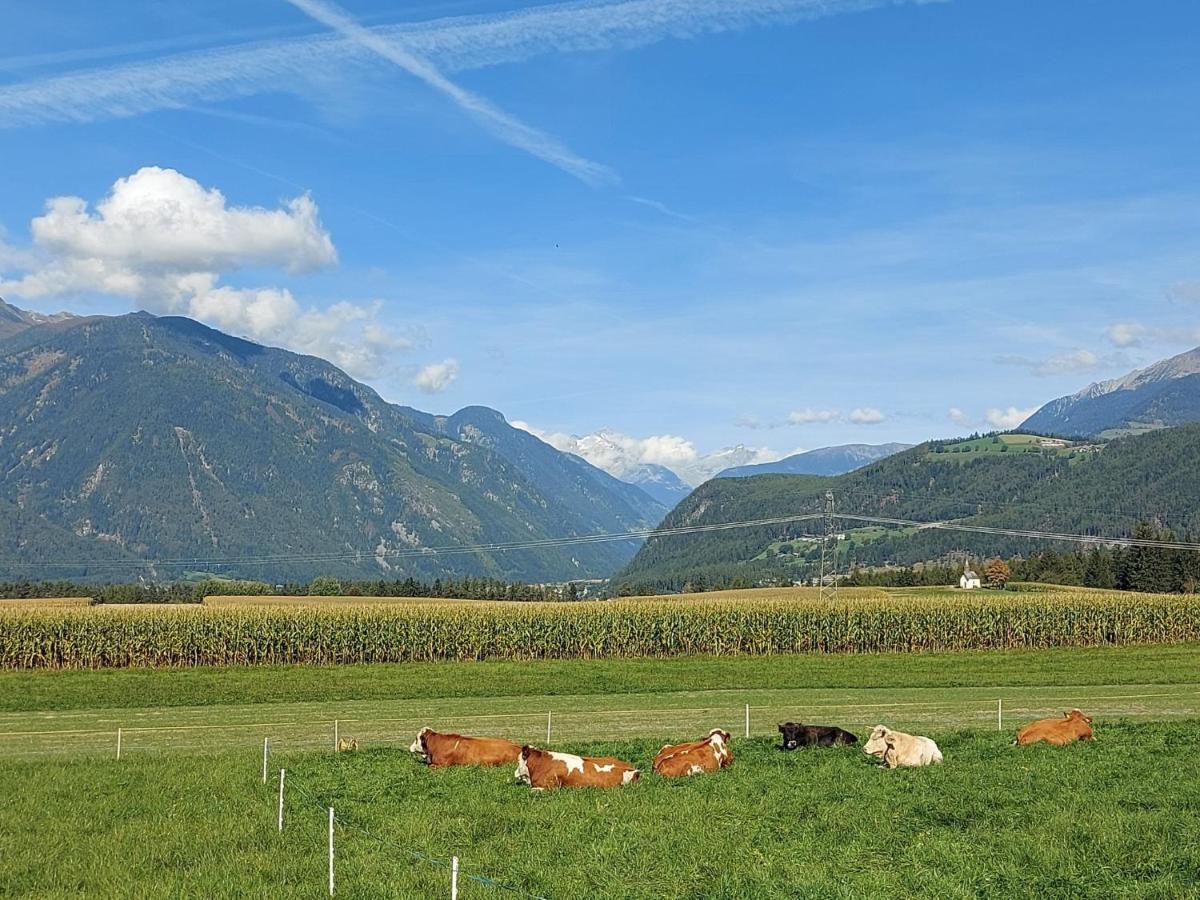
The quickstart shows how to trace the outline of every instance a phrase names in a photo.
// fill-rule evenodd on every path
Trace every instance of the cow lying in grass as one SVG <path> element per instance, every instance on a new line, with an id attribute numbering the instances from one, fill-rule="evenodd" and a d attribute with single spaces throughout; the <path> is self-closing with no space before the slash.
<path id="1" fill-rule="evenodd" d="M 881 760 L 886 768 L 893 769 L 899 767 L 919 767 L 942 762 L 944 757 L 934 741 L 927 737 L 911 735 L 889 729 L 881 725 L 874 728 L 868 741 L 863 748 L 864 752 Z"/>
<path id="2" fill-rule="evenodd" d="M 1043 741 L 1055 746 L 1062 746 L 1078 740 L 1090 740 L 1094 737 L 1091 725 L 1092 719 L 1076 708 L 1064 713 L 1063 717 L 1038 720 L 1030 723 L 1019 730 L 1013 744 L 1023 746 Z"/>
<path id="3" fill-rule="evenodd" d="M 802 747 L 824 747 L 847 746 L 857 744 L 858 740 L 856 736 L 836 726 L 806 725 L 800 723 L 788 722 L 778 726 L 781 737 L 781 749 L 789 751 Z"/>
<path id="4" fill-rule="evenodd" d="M 631 784 L 639 778 L 639 771 L 629 763 L 612 757 L 592 758 L 538 749 L 531 746 L 526 746 L 520 749 L 514 776 L 517 780 L 529 785 L 536 791 L 561 787 L 614 787 Z"/>
<path id="5" fill-rule="evenodd" d="M 522 749 L 513 742 L 495 738 L 473 737 L 450 733 L 438 733 L 427 727 L 421 730 L 410 747 L 411 752 L 422 756 L 427 764 L 433 767 L 443 767 L 469 765 L 496 766 L 516 762 Z"/>
<path id="6" fill-rule="evenodd" d="M 662 777 L 671 778 L 718 771 L 731 765 L 733 756 L 729 748 L 730 734 L 722 729 L 712 729 L 704 740 L 664 746 L 655 757 L 652 766 L 653 770 Z"/>
<path id="7" fill-rule="evenodd" d="M 359 744 L 357 740 L 353 738 L 339 738 L 337 745 L 337 752 L 355 752 L 359 750 Z"/>

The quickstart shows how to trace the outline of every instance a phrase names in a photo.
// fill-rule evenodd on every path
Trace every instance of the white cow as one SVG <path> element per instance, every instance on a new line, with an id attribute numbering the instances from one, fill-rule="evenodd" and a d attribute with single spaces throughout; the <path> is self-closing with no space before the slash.
<path id="1" fill-rule="evenodd" d="M 934 741 L 927 737 L 910 735 L 879 725 L 874 728 L 869 739 L 863 748 L 864 752 L 881 759 L 887 768 L 924 766 L 942 762 L 944 757 Z"/>

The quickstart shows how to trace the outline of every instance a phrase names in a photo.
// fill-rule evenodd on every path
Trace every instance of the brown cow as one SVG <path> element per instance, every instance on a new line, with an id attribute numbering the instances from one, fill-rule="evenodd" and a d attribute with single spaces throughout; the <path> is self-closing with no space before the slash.
<path id="1" fill-rule="evenodd" d="M 637 780 L 639 776 L 638 770 L 628 763 L 612 757 L 592 758 L 538 749 L 531 746 L 521 748 L 514 777 L 518 780 L 529 785 L 535 790 L 551 789 L 559 787 L 613 787 L 627 785 Z"/>
<path id="2" fill-rule="evenodd" d="M 653 763 L 653 770 L 662 777 L 671 778 L 718 771 L 731 765 L 733 757 L 728 745 L 730 734 L 722 729 L 713 729 L 704 740 L 664 747 L 656 756 Z"/>
<path id="3" fill-rule="evenodd" d="M 1045 719 L 1034 721 L 1023 727 L 1018 731 L 1014 745 L 1023 746 L 1043 741 L 1055 746 L 1062 746 L 1078 740 L 1092 740 L 1093 732 L 1090 726 L 1092 719 L 1076 708 L 1064 713 L 1061 719 Z"/>
<path id="4" fill-rule="evenodd" d="M 425 726 L 419 733 L 410 747 L 412 753 L 421 755 L 431 767 L 443 767 L 467 765 L 496 766 L 515 762 L 520 754 L 520 747 L 513 742 L 497 738 L 473 737 L 450 733 L 438 733 Z"/>

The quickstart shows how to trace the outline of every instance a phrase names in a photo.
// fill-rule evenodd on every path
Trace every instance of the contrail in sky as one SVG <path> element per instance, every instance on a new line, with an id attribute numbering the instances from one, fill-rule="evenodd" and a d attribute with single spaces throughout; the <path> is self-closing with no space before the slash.
<path id="1" fill-rule="evenodd" d="M 398 66 L 446 96 L 476 119 L 497 138 L 553 165 L 589 184 L 615 183 L 620 180 L 611 169 L 577 155 L 552 136 L 522 122 L 484 98 L 458 85 L 443 75 L 435 66 L 406 49 L 398 43 L 359 24 L 336 5 L 320 0 L 286 0 L 307 15 Z"/>
<path id="2" fill-rule="evenodd" d="M 349 22 L 358 31 L 383 40 L 442 74 L 524 61 L 541 55 L 626 50 L 668 39 L 688 40 L 705 35 L 804 21 L 898 6 L 917 6 L 943 0 L 579 0 L 502 12 L 375 27 Z M 0 85 L 0 129 L 54 122 L 87 122 L 136 116 L 163 109 L 180 109 L 272 92 L 318 94 L 347 77 L 368 73 L 378 56 L 374 48 L 338 29 L 338 33 L 264 40 L 172 54 Z M 163 48 L 167 42 L 143 42 L 144 52 Z M 101 59 L 103 47 L 88 52 Z"/>

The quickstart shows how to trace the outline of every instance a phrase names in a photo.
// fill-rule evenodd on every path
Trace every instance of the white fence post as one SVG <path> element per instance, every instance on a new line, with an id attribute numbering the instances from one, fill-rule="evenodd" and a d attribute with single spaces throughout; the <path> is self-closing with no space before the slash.
<path id="1" fill-rule="evenodd" d="M 278 809 L 278 830 L 281 834 L 283 830 L 284 820 L 284 790 L 286 770 L 282 768 L 280 769 L 279 784 Z"/>
<path id="2" fill-rule="evenodd" d="M 451 900 L 457 900 L 458 896 L 458 886 L 459 864 L 459 860 L 457 856 L 453 856 L 451 863 Z"/>
<path id="3" fill-rule="evenodd" d="M 267 782 L 268 771 L 269 741 L 269 737 L 264 737 L 263 747 L 262 768 L 262 782 L 265 786 Z"/>
<path id="4" fill-rule="evenodd" d="M 750 738 L 750 705 L 746 703 L 745 710 L 745 737 Z"/>
<path id="5" fill-rule="evenodd" d="M 334 807 L 328 809 L 329 816 L 328 821 L 328 890 L 331 897 L 334 895 Z"/>
<path id="6" fill-rule="evenodd" d="M 335 719 L 334 726 L 334 734 L 333 745 L 335 752 L 339 749 L 339 720 Z"/>
<path id="7" fill-rule="evenodd" d="M 552 712 L 548 710 L 547 721 L 546 742 L 548 746 L 551 742 L 552 724 Z"/>
<path id="8" fill-rule="evenodd" d="M 997 716 L 997 725 L 999 731 L 1003 731 L 1002 719 L 1003 715 L 1002 698 L 998 699 Z"/>
<path id="9" fill-rule="evenodd" d="M 116 759 L 120 761 L 122 750 L 122 729 L 118 727 L 116 743 Z"/>

